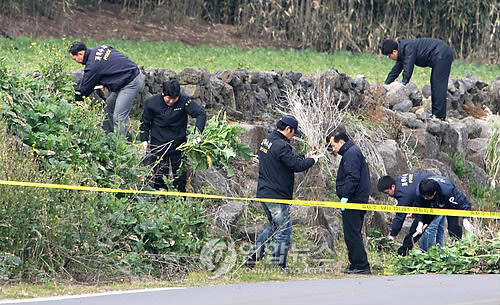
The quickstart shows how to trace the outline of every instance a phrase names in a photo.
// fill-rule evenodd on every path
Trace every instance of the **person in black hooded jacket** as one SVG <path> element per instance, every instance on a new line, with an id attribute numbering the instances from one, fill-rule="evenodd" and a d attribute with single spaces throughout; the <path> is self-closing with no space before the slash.
<path id="1" fill-rule="evenodd" d="M 186 172 L 177 173 L 182 161 L 182 153 L 176 148 L 186 141 L 187 133 L 186 135 L 188 115 L 196 119 L 196 127 L 201 134 L 205 128 L 206 118 L 206 114 L 203 108 L 191 100 L 189 96 L 180 94 L 180 84 L 176 79 L 163 82 L 163 90 L 161 94 L 157 94 L 149 98 L 145 102 L 141 122 L 139 139 L 143 142 L 143 149 L 151 152 L 154 157 L 154 161 L 160 160 L 155 166 L 153 170 L 154 174 L 154 182 L 153 187 L 157 189 L 167 187 L 162 177 L 168 175 L 170 166 L 174 177 L 173 185 L 178 191 L 185 192 L 186 188 L 187 177 Z M 201 142 L 199 137 L 194 141 Z"/>
<path id="2" fill-rule="evenodd" d="M 385 84 L 391 84 L 399 75 L 403 70 L 403 76 L 402 83 L 406 85 L 410 80 L 415 65 L 422 67 L 432 67 L 431 78 L 431 89 L 432 113 L 437 119 L 446 120 L 446 104 L 448 81 L 451 69 L 454 53 L 452 48 L 442 40 L 430 38 L 420 38 L 418 39 L 411 39 L 401 40 L 397 42 L 393 40 L 385 40 L 382 45 L 382 54 L 387 56 L 391 59 L 397 61 L 385 80 Z"/>
<path id="3" fill-rule="evenodd" d="M 326 138 L 335 152 L 342 156 L 342 158 L 338 169 L 336 181 L 336 192 L 342 203 L 367 203 L 371 192 L 371 186 L 369 168 L 364 156 L 359 147 L 354 144 L 344 132 L 335 134 L 331 134 Z M 350 274 L 370 274 L 371 272 L 363 242 L 362 229 L 364 219 L 365 211 L 359 210 L 346 209 L 342 211 L 342 219 L 344 234 L 344 238 L 348 251 L 349 267 L 342 272 Z"/>

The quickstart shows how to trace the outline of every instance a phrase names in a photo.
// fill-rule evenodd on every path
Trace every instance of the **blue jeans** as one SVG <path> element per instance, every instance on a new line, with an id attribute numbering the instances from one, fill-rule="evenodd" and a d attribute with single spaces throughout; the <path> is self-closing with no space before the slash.
<path id="1" fill-rule="evenodd" d="M 443 248 L 444 244 L 444 240 L 445 220 L 445 216 L 436 216 L 428 226 L 425 230 L 420 241 L 420 247 L 423 251 L 427 251 L 430 248 L 436 243 L 439 243 Z"/>
<path id="2" fill-rule="evenodd" d="M 112 132 L 115 130 L 119 130 L 120 134 L 125 135 L 127 134 L 127 126 L 131 109 L 136 97 L 142 90 L 144 86 L 144 80 L 142 75 L 140 72 L 137 77 L 118 91 L 110 94 L 106 100 L 106 105 L 105 110 L 107 117 L 103 127 L 108 132 Z"/>
<path id="3" fill-rule="evenodd" d="M 265 246 L 267 245 L 272 247 L 272 261 L 273 265 L 279 266 L 282 268 L 286 268 L 286 262 L 292 234 L 292 230 L 290 218 L 290 205 L 284 204 L 262 202 L 262 206 L 269 221 L 269 223 L 257 240 L 256 243 L 257 260 L 261 260 L 264 255 Z"/>

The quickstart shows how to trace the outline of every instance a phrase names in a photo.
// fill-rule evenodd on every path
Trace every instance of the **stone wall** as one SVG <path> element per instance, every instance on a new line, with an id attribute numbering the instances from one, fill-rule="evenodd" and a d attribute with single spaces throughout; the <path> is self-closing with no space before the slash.
<path id="1" fill-rule="evenodd" d="M 316 81 L 320 79 L 329 83 L 333 89 L 333 93 L 346 102 L 351 99 L 352 108 L 360 105 L 363 101 L 363 90 L 368 87 L 368 83 L 362 78 L 351 79 L 346 75 L 335 70 L 328 70 L 316 77 L 304 78 L 300 72 L 287 71 L 255 72 L 239 69 L 232 71 L 218 71 L 214 73 L 210 73 L 204 69 L 187 68 L 178 74 L 172 70 L 151 68 L 142 70 L 145 77 L 145 87 L 135 106 L 135 111 L 141 111 L 145 99 L 161 91 L 161 86 L 164 81 L 173 78 L 178 79 L 183 89 L 190 95 L 194 101 L 204 106 L 210 111 L 225 111 L 230 119 L 249 122 L 266 121 L 274 114 L 277 106 L 286 103 L 283 97 L 284 90 L 291 87 L 301 90 L 312 90 Z"/>

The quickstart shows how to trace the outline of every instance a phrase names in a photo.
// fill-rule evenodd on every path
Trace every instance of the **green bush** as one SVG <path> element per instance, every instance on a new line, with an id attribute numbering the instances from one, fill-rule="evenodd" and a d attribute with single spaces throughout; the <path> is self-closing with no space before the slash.
<path id="1" fill-rule="evenodd" d="M 200 201 L 185 201 L 181 198 L 157 198 L 123 194 L 0 185 L 0 280 L 15 280 L 38 281 L 59 278 L 88 282 L 112 279 L 124 274 L 162 276 L 162 270 L 171 270 L 172 263 L 180 270 L 193 262 L 206 233 L 204 209 Z M 6 180 L 122 188 L 142 189 L 148 168 L 142 164 L 143 154 L 140 148 L 117 133 L 106 134 L 100 127 L 104 116 L 102 106 L 89 100 L 79 103 L 73 101 L 73 83 L 62 71 L 60 55 L 48 45 L 41 47 L 42 64 L 36 73 L 26 75 L 7 70 L 0 58 L 0 137 L 5 140 L 0 142 L 0 179 Z"/>
<path id="2" fill-rule="evenodd" d="M 46 170 L 54 173 L 61 177 L 67 172 L 78 172 L 86 176 L 86 183 L 99 185 L 105 187 L 131 187 L 140 181 L 147 170 L 141 164 L 142 152 L 138 147 L 128 144 L 125 138 L 117 134 L 106 134 L 103 129 L 95 127 L 101 125 L 104 117 L 102 105 L 93 103 L 89 100 L 75 104 L 73 100 L 74 95 L 73 82 L 62 70 L 62 55 L 48 45 L 39 47 L 44 51 L 40 55 L 43 63 L 37 73 L 27 75 L 7 70 L 0 59 L 0 115 L 7 123 L 9 130 L 25 143 L 34 148 L 38 155 L 43 158 L 42 167 Z"/>
<path id="3" fill-rule="evenodd" d="M 454 172 L 460 180 L 467 180 L 472 177 L 474 173 L 473 169 L 469 166 L 468 162 L 463 159 L 459 154 L 455 153 L 450 155 L 454 163 L 453 170 Z"/>
<path id="4" fill-rule="evenodd" d="M 423 252 L 419 249 L 414 248 L 410 251 L 409 255 L 404 257 L 398 256 L 395 260 L 390 269 L 395 274 L 445 273 L 500 273 L 500 235 L 488 240 L 480 240 L 474 235 L 470 233 L 466 233 L 462 239 L 444 247 L 437 245 L 430 248 L 427 252 Z"/>

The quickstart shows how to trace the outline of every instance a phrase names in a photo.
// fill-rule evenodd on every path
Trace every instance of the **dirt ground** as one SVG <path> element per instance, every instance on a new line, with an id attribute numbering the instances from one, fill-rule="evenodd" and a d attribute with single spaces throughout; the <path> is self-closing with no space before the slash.
<path id="1" fill-rule="evenodd" d="M 75 39 L 84 40 L 88 39 L 101 40 L 114 38 L 121 39 L 138 40 L 143 38 L 150 41 L 178 41 L 190 45 L 196 45 L 201 44 L 223 46 L 235 46 L 246 48 L 266 47 L 270 46 L 279 47 L 292 47 L 292 45 L 285 42 L 274 42 L 270 40 L 245 37 L 235 26 L 219 24 L 212 24 L 195 18 L 185 17 L 175 23 L 150 22 L 142 20 L 133 13 L 111 8 L 87 8 L 83 9 L 77 8 L 70 12 L 49 18 L 42 16 L 29 16 L 19 17 L 19 13 L 9 12 L 0 15 L 0 34 L 4 37 L 14 37 L 23 36 L 35 38 L 45 38 L 54 37 L 58 38 L 64 35 Z"/>

